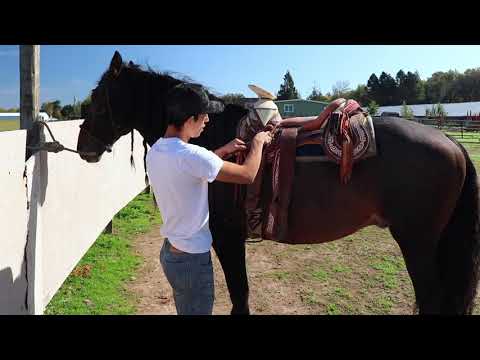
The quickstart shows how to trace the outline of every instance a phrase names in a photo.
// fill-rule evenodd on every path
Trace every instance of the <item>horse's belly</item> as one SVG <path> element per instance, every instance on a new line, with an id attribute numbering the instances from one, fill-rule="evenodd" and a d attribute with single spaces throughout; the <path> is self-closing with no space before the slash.
<path id="1" fill-rule="evenodd" d="M 354 169 L 352 178 L 348 184 L 344 185 L 339 182 L 339 166 L 333 163 L 321 162 L 296 161 L 295 178 L 289 211 L 289 243 L 320 243 L 335 240 L 351 234 L 368 225 L 378 225 L 378 210 L 372 185 L 366 169 L 362 170 L 361 162 Z"/>

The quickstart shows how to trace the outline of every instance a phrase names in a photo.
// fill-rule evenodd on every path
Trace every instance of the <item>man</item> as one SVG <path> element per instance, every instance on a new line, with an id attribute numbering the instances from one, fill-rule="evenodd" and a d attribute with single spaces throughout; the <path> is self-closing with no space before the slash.
<path id="1" fill-rule="evenodd" d="M 147 155 L 147 171 L 163 221 L 161 232 L 165 239 L 160 255 L 160 261 L 164 272 L 173 290 L 174 300 L 178 314 L 185 315 L 211 314 L 213 309 L 214 295 L 213 269 L 210 252 L 212 241 L 212 237 L 209 227 L 208 182 L 218 181 L 243 184 L 252 183 L 259 169 L 263 145 L 271 141 L 271 135 L 267 132 L 259 132 L 251 143 L 250 150 L 243 165 L 221 160 L 237 152 L 246 150 L 245 142 L 235 139 L 213 152 L 206 149 L 189 143 L 189 139 L 199 137 L 209 120 L 208 114 L 221 112 L 224 104 L 209 100 L 205 91 L 199 85 L 181 84 L 169 91 L 166 100 L 166 113 L 168 125 L 165 135 L 152 146 Z"/>

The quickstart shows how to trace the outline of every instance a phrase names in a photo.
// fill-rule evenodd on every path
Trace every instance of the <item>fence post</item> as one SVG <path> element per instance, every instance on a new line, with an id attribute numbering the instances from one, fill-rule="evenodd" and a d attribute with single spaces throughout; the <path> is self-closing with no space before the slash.
<path id="1" fill-rule="evenodd" d="M 39 105 L 40 65 L 40 45 L 21 45 L 20 48 L 20 128 L 27 130 L 31 128 L 39 113 Z"/>
<path id="2" fill-rule="evenodd" d="M 45 196 L 47 173 L 47 154 L 41 151 L 35 154 L 34 167 L 31 174 L 32 178 L 31 192 L 26 249 L 27 283 L 27 312 L 30 314 L 42 314 L 44 309 L 43 298 L 42 257 L 41 248 L 42 250 L 42 208 Z M 28 131 L 33 129 L 33 124 L 37 120 L 39 113 L 40 61 L 40 45 L 21 45 L 19 49 L 20 51 L 20 62 L 19 66 L 20 74 L 20 128 Z M 35 136 L 37 140 L 44 140 L 43 130 L 37 128 L 39 132 Z M 25 157 L 29 154 L 29 150 L 25 149 Z M 27 144 L 29 141 L 29 132 L 27 135 Z"/>

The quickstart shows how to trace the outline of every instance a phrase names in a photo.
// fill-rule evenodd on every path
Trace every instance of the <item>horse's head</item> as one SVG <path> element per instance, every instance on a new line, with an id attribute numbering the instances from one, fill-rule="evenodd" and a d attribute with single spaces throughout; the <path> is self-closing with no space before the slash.
<path id="1" fill-rule="evenodd" d="M 79 134 L 77 146 L 78 151 L 87 154 L 80 154 L 81 158 L 89 162 L 98 162 L 105 151 L 110 152 L 113 145 L 120 137 L 133 130 L 133 126 L 132 121 L 135 117 L 132 97 L 133 88 L 128 86 L 129 76 L 124 69 L 128 66 L 123 63 L 121 55 L 116 51 L 111 61 L 109 68 L 103 75 L 96 88 L 91 91 L 91 103 L 87 106 L 82 107 L 82 116 L 85 120 L 80 126 L 81 129 Z"/>
<path id="2" fill-rule="evenodd" d="M 162 136 L 167 128 L 166 97 L 170 89 L 181 83 L 188 83 L 201 86 L 186 79 L 181 80 L 164 73 L 159 73 L 152 70 L 144 70 L 138 65 L 131 63 L 124 63 L 120 54 L 115 52 L 109 67 L 102 76 L 97 86 L 91 93 L 91 104 L 82 107 L 82 118 L 84 118 L 78 138 L 77 149 L 81 154 L 81 158 L 89 162 L 98 162 L 105 151 L 109 152 L 114 143 L 121 137 L 134 129 L 138 130 L 150 147 Z M 229 104 L 222 113 L 212 114 L 205 132 L 197 139 L 193 139 L 203 146 L 210 148 L 223 145 L 234 137 L 237 123 L 246 111 L 242 106 Z M 209 100 L 223 101 L 206 90 Z M 216 126 L 217 121 L 222 122 Z"/>

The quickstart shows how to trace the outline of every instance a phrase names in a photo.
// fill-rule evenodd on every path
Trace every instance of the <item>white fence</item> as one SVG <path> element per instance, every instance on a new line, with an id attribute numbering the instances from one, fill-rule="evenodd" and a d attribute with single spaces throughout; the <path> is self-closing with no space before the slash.
<path id="1" fill-rule="evenodd" d="M 123 137 L 114 145 L 112 153 L 104 154 L 101 161 L 95 164 L 85 163 L 76 153 L 66 152 L 55 153 L 38 152 L 25 163 L 24 159 L 26 134 L 24 130 L 0 133 L 0 256 L 0 314 L 41 314 L 50 300 L 66 278 L 116 213 L 145 188 L 142 137 L 135 131 L 134 168 L 130 166 L 130 136 Z M 81 120 L 48 124 L 57 140 L 67 147 L 75 149 Z"/>

